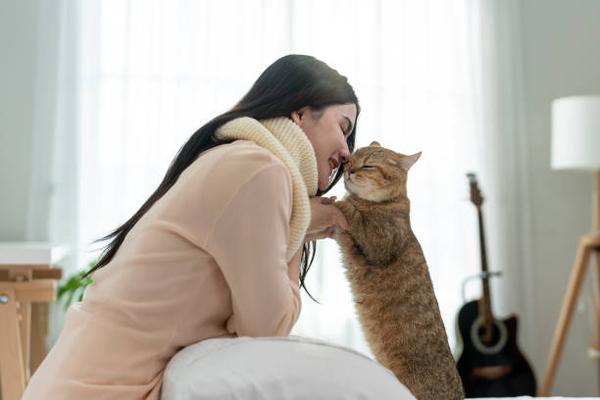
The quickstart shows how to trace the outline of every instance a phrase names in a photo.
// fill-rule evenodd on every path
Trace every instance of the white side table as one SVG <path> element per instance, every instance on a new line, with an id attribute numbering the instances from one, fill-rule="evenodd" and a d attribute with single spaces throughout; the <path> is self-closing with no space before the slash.
<path id="1" fill-rule="evenodd" d="M 0 381 L 2 389 L 2 400 L 17 400 L 21 397 L 30 375 L 29 368 L 30 361 L 31 339 L 32 303 L 48 303 L 56 300 L 56 281 L 62 277 L 62 270 L 54 267 L 67 253 L 67 247 L 43 242 L 0 242 Z M 45 341 L 44 337 L 37 335 L 37 340 Z"/>

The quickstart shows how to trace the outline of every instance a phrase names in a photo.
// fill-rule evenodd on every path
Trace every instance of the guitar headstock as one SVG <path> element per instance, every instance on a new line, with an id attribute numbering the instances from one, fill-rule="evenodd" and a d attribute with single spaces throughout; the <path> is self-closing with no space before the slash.
<path id="1" fill-rule="evenodd" d="M 476 175 L 473 173 L 467 173 L 467 178 L 469 179 L 470 193 L 470 200 L 478 209 L 483 203 L 484 199 L 481 194 L 481 192 L 478 186 Z"/>

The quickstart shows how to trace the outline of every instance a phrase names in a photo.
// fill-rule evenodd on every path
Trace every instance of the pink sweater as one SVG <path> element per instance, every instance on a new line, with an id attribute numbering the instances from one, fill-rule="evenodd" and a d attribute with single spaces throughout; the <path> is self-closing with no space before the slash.
<path id="1" fill-rule="evenodd" d="M 287 336 L 298 318 L 301 306 L 298 285 L 299 258 L 285 262 L 292 206 L 292 182 L 289 172 L 280 159 L 251 141 L 239 140 L 207 151 L 185 170 L 175 184 L 142 218 L 129 233 L 112 261 L 94 274 L 94 284 L 89 287 L 83 302 L 69 308 L 59 339 L 31 379 L 22 400 L 117 399 L 158 399 L 164 369 L 170 358 L 180 349 L 203 339 L 222 336 Z"/>

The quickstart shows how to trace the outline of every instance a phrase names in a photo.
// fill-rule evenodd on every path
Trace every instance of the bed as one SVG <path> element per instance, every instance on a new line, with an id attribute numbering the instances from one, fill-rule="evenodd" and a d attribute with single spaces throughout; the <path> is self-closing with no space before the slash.
<path id="1" fill-rule="evenodd" d="M 329 400 L 333 399 L 348 400 L 411 400 L 415 399 L 406 387 L 400 383 L 392 373 L 375 361 L 363 354 L 348 348 L 317 339 L 297 336 L 256 338 L 246 337 L 232 338 L 228 337 L 209 339 L 184 348 L 171 359 L 165 371 L 162 389 L 161 400 L 223 400 L 227 399 L 260 400 L 270 399 L 285 400 Z M 531 398 L 526 396 L 511 399 L 526 399 Z M 550 397 L 546 399 L 564 399 L 561 397 Z"/>

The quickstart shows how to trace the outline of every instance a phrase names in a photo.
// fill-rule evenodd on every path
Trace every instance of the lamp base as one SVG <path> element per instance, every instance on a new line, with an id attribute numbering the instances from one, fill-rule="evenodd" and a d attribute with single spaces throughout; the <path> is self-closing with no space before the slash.
<path id="1" fill-rule="evenodd" d="M 551 388 L 558 366 L 569 326 L 571 322 L 577 300 L 579 296 L 589 263 L 591 257 L 595 252 L 598 265 L 597 272 L 600 272 L 600 230 L 587 234 L 580 239 L 575 260 L 563 302 L 551 347 L 547 366 L 542 385 L 538 393 L 539 396 L 549 396 Z M 593 348 L 597 350 L 600 349 L 600 280 L 597 276 L 595 284 L 595 295 L 596 335 Z"/>

